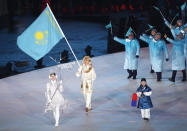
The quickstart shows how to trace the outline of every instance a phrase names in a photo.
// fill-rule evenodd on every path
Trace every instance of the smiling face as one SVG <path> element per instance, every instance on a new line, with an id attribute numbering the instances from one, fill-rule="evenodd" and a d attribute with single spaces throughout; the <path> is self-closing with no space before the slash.
<path id="1" fill-rule="evenodd" d="M 187 32 L 187 27 L 186 28 L 185 26 L 184 31 Z"/>
<path id="2" fill-rule="evenodd" d="M 178 22 L 177 23 L 177 24 L 179 27 L 182 26 L 182 22 L 180 21 Z"/>
<path id="3" fill-rule="evenodd" d="M 56 75 L 52 74 L 51 76 L 50 74 L 50 79 L 53 81 L 57 80 L 56 79 Z"/>
<path id="4" fill-rule="evenodd" d="M 90 60 L 88 59 L 85 60 L 85 65 L 88 65 L 90 62 Z"/>
<path id="5" fill-rule="evenodd" d="M 157 33 L 153 30 L 151 32 L 152 37 L 153 36 Z"/>
<path id="6" fill-rule="evenodd" d="M 91 60 L 89 56 L 85 56 L 83 59 L 83 64 L 88 65 L 92 64 L 91 63 Z"/>
<path id="7" fill-rule="evenodd" d="M 146 81 L 142 81 L 141 84 L 143 87 L 146 85 Z"/>
<path id="8" fill-rule="evenodd" d="M 132 35 L 131 33 L 128 37 L 129 39 L 133 39 L 134 37 L 133 33 Z"/>
<path id="9" fill-rule="evenodd" d="M 155 39 L 156 41 L 160 39 L 162 37 L 159 35 L 155 35 Z"/>

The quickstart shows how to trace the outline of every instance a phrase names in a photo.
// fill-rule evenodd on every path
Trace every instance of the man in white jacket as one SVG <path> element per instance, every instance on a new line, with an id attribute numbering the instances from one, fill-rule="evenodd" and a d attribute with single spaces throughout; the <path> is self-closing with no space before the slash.
<path id="1" fill-rule="evenodd" d="M 62 81 L 57 81 L 57 75 L 55 73 L 51 73 L 49 76 L 50 82 L 47 83 L 47 89 L 45 94 L 47 99 L 47 103 L 46 107 L 45 112 L 50 111 L 52 111 L 56 122 L 55 124 L 56 128 L 59 124 L 60 113 L 64 108 L 65 110 L 66 104 L 66 102 L 63 96 L 62 95 L 63 90 Z"/>
<path id="2" fill-rule="evenodd" d="M 92 67 L 91 58 L 89 56 L 85 56 L 83 59 L 83 63 L 79 68 L 77 74 L 76 72 L 77 77 L 81 76 L 82 77 L 81 84 L 81 90 L 84 96 L 84 97 L 86 104 L 85 110 L 87 113 L 90 109 L 91 111 L 91 98 L 93 90 L 92 87 L 93 87 L 93 83 L 96 78 L 96 74 L 94 68 Z"/>

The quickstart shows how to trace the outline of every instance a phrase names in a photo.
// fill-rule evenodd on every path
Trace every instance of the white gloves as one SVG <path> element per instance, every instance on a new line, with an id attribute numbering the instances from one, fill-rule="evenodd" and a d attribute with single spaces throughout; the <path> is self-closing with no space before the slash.
<path id="1" fill-rule="evenodd" d="M 51 103 L 53 101 L 50 99 L 48 99 L 48 102 Z"/>
<path id="2" fill-rule="evenodd" d="M 138 92 L 136 93 L 138 97 L 140 97 L 142 93 L 143 92 Z"/>
<path id="3" fill-rule="evenodd" d="M 76 74 L 77 77 L 80 77 L 80 73 L 78 71 Z"/>
<path id="4" fill-rule="evenodd" d="M 152 93 L 152 91 L 148 92 L 144 92 L 145 97 L 146 96 L 150 96 Z"/>
<path id="5" fill-rule="evenodd" d="M 130 39 L 126 39 L 126 42 L 130 42 L 131 40 Z"/>
<path id="6" fill-rule="evenodd" d="M 143 95 L 148 96 L 150 96 L 152 93 L 152 91 L 148 92 L 144 92 Z M 139 98 L 142 94 L 142 92 L 138 92 L 136 93 Z"/>

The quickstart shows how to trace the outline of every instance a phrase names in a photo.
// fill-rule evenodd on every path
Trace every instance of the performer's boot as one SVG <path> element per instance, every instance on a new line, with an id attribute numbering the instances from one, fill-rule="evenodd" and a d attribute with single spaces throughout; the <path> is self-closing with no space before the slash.
<path id="1" fill-rule="evenodd" d="M 170 77 L 169 80 L 170 81 L 175 82 L 175 78 L 177 73 L 177 70 L 173 70 L 172 75 L 171 79 Z"/>
<path id="2" fill-rule="evenodd" d="M 136 79 L 137 74 L 137 70 L 133 70 L 133 79 Z"/>
<path id="3" fill-rule="evenodd" d="M 152 67 L 151 65 L 151 69 L 150 73 L 154 73 L 154 69 L 153 71 Z"/>
<path id="4" fill-rule="evenodd" d="M 55 127 L 58 127 L 59 125 L 60 124 L 56 122 L 55 125 Z"/>
<path id="5" fill-rule="evenodd" d="M 160 72 L 156 72 L 157 76 L 157 81 L 161 81 L 162 77 L 162 73 Z"/>
<path id="6" fill-rule="evenodd" d="M 86 107 L 85 110 L 87 112 L 90 110 Z"/>
<path id="7" fill-rule="evenodd" d="M 149 118 L 144 118 L 144 120 L 149 121 Z"/>
<path id="8" fill-rule="evenodd" d="M 129 80 L 132 76 L 132 70 L 127 69 L 127 71 L 129 74 L 128 78 Z"/>
<path id="9" fill-rule="evenodd" d="M 186 81 L 186 70 L 182 70 L 183 76 L 183 77 L 182 81 Z"/>

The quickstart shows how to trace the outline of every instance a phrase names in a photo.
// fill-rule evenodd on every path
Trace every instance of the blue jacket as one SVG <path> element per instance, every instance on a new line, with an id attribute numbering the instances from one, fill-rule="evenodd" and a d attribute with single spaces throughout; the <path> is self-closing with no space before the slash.
<path id="1" fill-rule="evenodd" d="M 157 41 L 154 39 L 150 39 L 146 37 L 142 36 L 140 36 L 140 39 L 144 41 L 149 44 L 150 49 L 151 53 L 151 57 L 150 55 L 152 62 L 151 62 L 153 70 L 156 72 L 162 72 L 163 67 L 163 63 L 164 53 L 165 51 L 165 57 L 168 58 L 168 50 L 166 45 L 164 41 L 162 40 L 157 40 Z"/>
<path id="2" fill-rule="evenodd" d="M 140 95 L 144 97 L 139 97 L 138 104 L 137 108 L 144 109 L 148 109 L 153 107 L 152 100 L 151 102 L 151 97 L 149 96 L 145 96 L 144 94 Z M 141 84 L 140 86 L 137 90 L 137 92 L 143 92 L 141 93 L 153 91 L 152 90 L 149 86 L 146 85 L 144 88 Z"/>
<path id="3" fill-rule="evenodd" d="M 185 32 L 185 38 L 184 51 L 184 55 L 187 60 L 187 32 Z"/>
<path id="4" fill-rule="evenodd" d="M 137 60 L 136 56 L 139 56 L 140 52 L 140 47 L 139 42 L 135 39 L 130 40 L 128 39 L 121 39 L 117 37 L 114 37 L 114 40 L 124 45 L 125 45 L 126 50 L 126 54 L 124 66 L 124 69 L 135 70 L 137 70 L 138 66 L 138 58 Z"/>
<path id="5" fill-rule="evenodd" d="M 184 42 L 185 40 L 184 47 L 184 55 L 186 59 L 187 57 L 187 32 L 184 31 L 183 33 L 185 33 L 185 35 Z M 177 40 L 176 37 L 177 37 L 173 28 L 172 30 L 171 28 L 171 32 L 175 40 Z"/>
<path id="6" fill-rule="evenodd" d="M 187 26 L 187 22 L 186 24 L 179 27 L 176 27 L 176 29 L 173 25 L 172 28 L 174 31 L 176 35 L 180 33 L 182 29 L 183 31 L 184 29 L 184 27 Z M 166 20 L 165 19 L 165 23 L 168 28 L 169 28 L 170 25 L 168 21 Z"/>
<path id="7" fill-rule="evenodd" d="M 184 39 L 180 40 L 176 39 L 177 40 L 173 40 L 169 38 L 165 39 L 170 42 L 172 45 L 173 43 L 172 54 L 172 70 L 184 70 L 185 68 L 185 64 L 184 49 L 184 45 L 185 41 Z"/>

